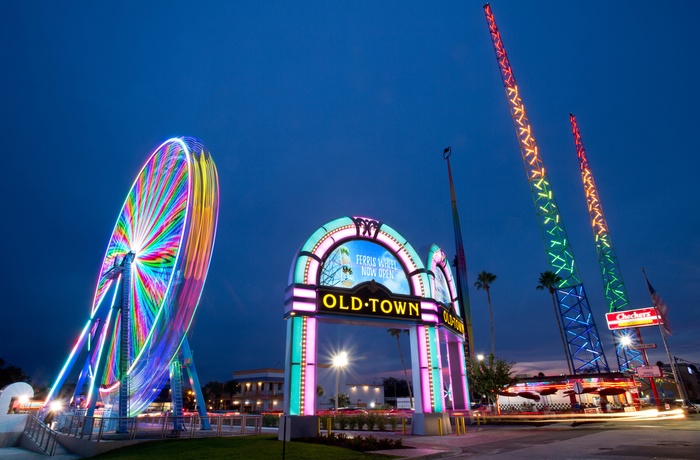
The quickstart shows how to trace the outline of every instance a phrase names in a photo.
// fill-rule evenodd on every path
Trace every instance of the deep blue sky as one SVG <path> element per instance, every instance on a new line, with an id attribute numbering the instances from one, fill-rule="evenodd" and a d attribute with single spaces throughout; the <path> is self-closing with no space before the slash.
<path id="1" fill-rule="evenodd" d="M 345 215 L 365 215 L 384 221 L 406 237 L 424 258 L 432 242 L 455 254 L 444 147 L 450 145 L 470 281 L 483 269 L 499 276 L 492 288 L 498 356 L 518 363 L 523 372 L 562 371 L 565 366 L 548 293 L 535 290 L 539 274 L 548 267 L 481 2 L 354 1 L 350 2 L 25 2 L 0 4 L 0 128 L 3 134 L 2 225 L 0 356 L 46 382 L 54 378 L 88 314 L 101 259 L 121 205 L 135 177 L 153 149 L 169 137 L 187 135 L 201 138 L 214 157 L 220 174 L 221 206 L 215 252 L 191 339 L 201 380 L 227 380 L 234 370 L 282 365 L 284 355 L 283 299 L 292 257 L 303 242 L 322 224 Z M 700 213 L 698 179 L 699 37 L 700 4 L 682 0 L 665 7 L 656 2 L 496 2 L 491 3 L 545 162 L 611 365 L 616 362 L 604 318 L 605 302 L 568 116 L 571 111 L 577 116 L 633 308 L 650 305 L 641 267 L 669 306 L 674 335 L 668 339 L 674 355 L 699 363 Z M 394 340 L 382 329 L 356 328 L 339 333 L 328 328 L 321 349 L 353 346 L 355 380 L 400 370 Z M 470 288 L 477 350 L 489 351 L 486 295 Z M 646 329 L 645 340 L 661 344 L 658 330 Z M 660 347 L 651 360 L 667 360 Z"/>

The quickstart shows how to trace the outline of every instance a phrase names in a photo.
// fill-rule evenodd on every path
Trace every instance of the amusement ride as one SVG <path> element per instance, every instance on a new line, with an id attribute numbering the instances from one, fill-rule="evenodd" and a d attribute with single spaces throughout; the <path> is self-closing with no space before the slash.
<path id="1" fill-rule="evenodd" d="M 85 410 L 88 417 L 92 417 L 99 405 L 105 416 L 119 416 L 120 424 L 146 410 L 170 380 L 174 416 L 182 416 L 182 374 L 186 371 L 201 415 L 206 415 L 206 407 L 187 336 L 198 306 L 210 263 L 217 225 L 219 194 L 217 170 L 210 154 L 198 139 L 187 137 L 168 139 L 158 147 L 144 165 L 133 184 L 120 211 L 99 270 L 93 302 L 83 327 L 44 404 L 41 415 L 46 416 L 78 359 L 84 359 L 70 403 L 78 410 Z"/>

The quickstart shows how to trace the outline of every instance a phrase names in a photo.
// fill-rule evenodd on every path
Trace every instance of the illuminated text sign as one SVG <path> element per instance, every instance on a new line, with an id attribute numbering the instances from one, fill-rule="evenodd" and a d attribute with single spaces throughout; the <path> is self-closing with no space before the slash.
<path id="1" fill-rule="evenodd" d="M 461 335 L 464 335 L 465 329 L 464 324 L 460 318 L 447 309 L 441 308 L 442 312 L 440 316 L 441 324 L 445 326 L 449 329 Z"/>
<path id="2" fill-rule="evenodd" d="M 636 327 L 641 327 L 657 325 L 659 324 L 659 319 L 654 308 L 646 308 L 614 312 L 606 314 L 607 323 L 610 330 L 622 329 Z"/>
<path id="3" fill-rule="evenodd" d="M 354 290 L 335 289 L 319 286 L 317 298 L 317 312 L 322 313 L 404 319 L 412 319 L 419 320 L 421 316 L 420 307 L 420 299 L 408 296 L 394 295 L 381 285 L 373 282 L 364 283 Z"/>

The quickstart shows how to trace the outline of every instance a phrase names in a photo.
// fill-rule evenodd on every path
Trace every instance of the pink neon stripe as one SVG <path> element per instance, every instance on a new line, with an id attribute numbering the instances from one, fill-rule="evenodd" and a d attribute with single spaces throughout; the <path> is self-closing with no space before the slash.
<path id="1" fill-rule="evenodd" d="M 430 413 L 432 408 L 431 409 L 430 399 L 429 370 L 426 368 L 421 369 L 422 401 L 422 407 L 424 413 Z"/>
<path id="2" fill-rule="evenodd" d="M 467 391 L 465 361 L 463 356 L 461 356 L 459 360 L 460 370 L 460 374 L 461 378 L 459 379 L 462 387 L 463 394 L 467 396 L 467 400 L 469 400 L 469 395 Z M 459 341 L 460 345 L 460 349 L 462 349 L 463 345 L 463 341 Z"/>
<path id="3" fill-rule="evenodd" d="M 316 311 L 316 304 L 307 302 L 295 301 L 292 305 L 292 309 L 295 311 L 313 312 Z"/>
<path id="4" fill-rule="evenodd" d="M 316 299 L 317 295 L 316 291 L 311 289 L 295 288 L 293 290 L 293 296 L 295 297 L 299 297 L 311 299 Z"/>
<path id="5" fill-rule="evenodd" d="M 305 383 L 305 402 L 303 410 L 305 415 L 314 415 L 316 403 L 316 368 L 315 364 L 316 360 L 316 331 L 317 327 L 315 318 L 307 318 L 306 323 L 306 351 Z"/>
<path id="6" fill-rule="evenodd" d="M 305 281 L 306 284 L 316 284 L 318 271 L 320 266 L 319 262 L 314 259 L 310 259 L 309 263 L 309 267 L 307 277 Z"/>
<path id="7" fill-rule="evenodd" d="M 431 324 L 436 324 L 438 323 L 438 319 L 437 315 L 429 313 L 422 313 L 421 315 L 421 319 L 426 322 L 433 323 Z"/>
<path id="8" fill-rule="evenodd" d="M 402 261 L 408 272 L 412 272 L 416 269 L 416 265 L 406 252 L 405 247 L 401 246 L 394 240 L 387 235 L 382 232 L 380 232 L 376 240 L 384 244 L 392 250 L 401 261 Z"/>
<path id="9" fill-rule="evenodd" d="M 430 397 L 430 387 L 429 382 L 430 382 L 427 351 L 425 343 L 426 337 L 426 328 L 423 326 L 417 326 L 416 330 L 417 332 L 418 344 L 419 360 L 422 395 L 422 404 L 423 412 L 431 412 Z"/>
<path id="10" fill-rule="evenodd" d="M 356 230 L 354 226 L 349 227 L 337 232 L 333 234 L 332 238 L 334 242 L 338 242 L 342 241 L 346 239 L 355 238 L 356 234 Z"/>
<path id="11" fill-rule="evenodd" d="M 419 366 L 420 368 L 427 367 L 427 356 L 425 348 L 425 326 L 417 326 L 416 328 L 418 344 L 418 348 Z"/>
<path id="12" fill-rule="evenodd" d="M 324 241 L 319 244 L 315 252 L 315 254 L 321 256 L 321 257 L 326 254 L 335 243 L 335 240 L 331 237 L 327 237 Z"/>

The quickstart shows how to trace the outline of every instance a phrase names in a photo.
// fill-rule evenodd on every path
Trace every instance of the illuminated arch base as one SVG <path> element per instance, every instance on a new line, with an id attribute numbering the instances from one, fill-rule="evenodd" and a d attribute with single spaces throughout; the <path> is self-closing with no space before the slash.
<path id="1" fill-rule="evenodd" d="M 287 323 L 285 366 L 285 415 L 280 425 L 279 440 L 316 435 L 318 426 L 316 411 L 317 323 L 324 318 L 350 326 L 362 321 L 372 326 L 404 328 L 410 330 L 411 358 L 415 406 L 412 428 L 413 435 L 437 435 L 440 419 L 444 434 L 451 431 L 447 410 L 469 410 L 469 401 L 464 354 L 464 322 L 459 316 L 455 287 L 450 268 L 443 252 L 435 245 L 431 248 L 426 268 L 412 247 L 398 232 L 378 221 L 362 217 L 343 217 L 321 227 L 307 240 L 294 259 L 285 299 L 285 319 Z M 447 374 L 443 377 L 443 363 L 447 364 Z M 446 400 L 444 387 L 451 389 Z"/>

